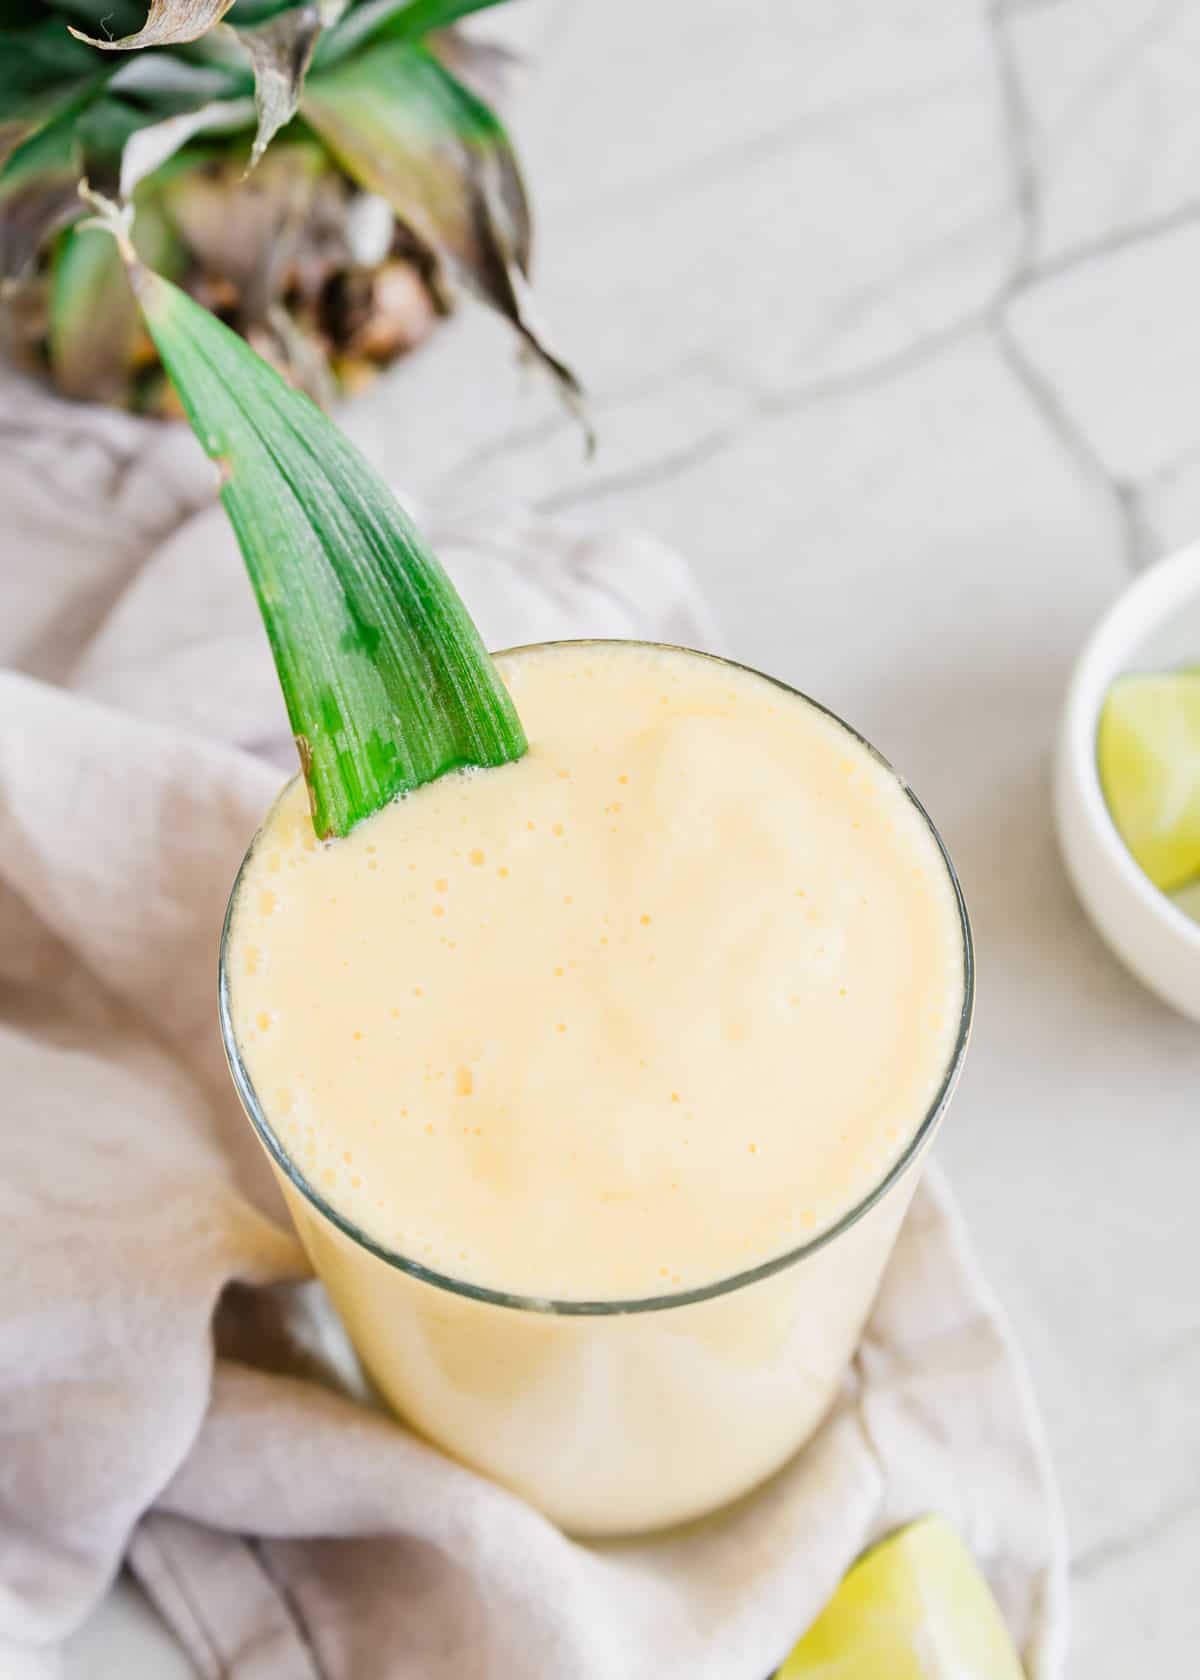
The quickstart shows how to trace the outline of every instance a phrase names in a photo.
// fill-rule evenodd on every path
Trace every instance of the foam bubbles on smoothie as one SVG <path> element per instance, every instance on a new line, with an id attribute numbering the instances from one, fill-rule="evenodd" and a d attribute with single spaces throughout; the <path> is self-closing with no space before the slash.
<path id="1" fill-rule="evenodd" d="M 610 648 L 532 650 L 500 661 L 532 744 L 526 758 L 498 770 L 451 775 L 400 800 L 336 842 L 316 843 L 301 784 L 284 792 L 249 862 L 235 908 L 228 974 L 242 1057 L 270 1121 L 310 1182 L 375 1239 L 477 1283 L 545 1298 L 633 1296 L 695 1286 L 782 1252 L 839 1218 L 900 1155 L 938 1090 L 953 1048 L 964 984 L 958 906 L 935 842 L 898 781 L 833 719 L 764 680 L 698 657 L 616 643 Z"/>

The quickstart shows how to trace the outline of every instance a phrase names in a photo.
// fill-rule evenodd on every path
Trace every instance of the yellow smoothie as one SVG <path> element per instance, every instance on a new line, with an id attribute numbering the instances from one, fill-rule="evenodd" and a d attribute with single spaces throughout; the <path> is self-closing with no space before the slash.
<path id="1" fill-rule="evenodd" d="M 964 927 L 957 894 L 936 838 L 896 777 L 836 719 L 757 674 L 678 650 L 609 642 L 517 650 L 498 661 L 530 739 L 528 755 L 506 768 L 450 775 L 396 802 L 336 842 L 315 841 L 302 783 L 291 784 L 268 817 L 240 878 L 223 962 L 237 1052 L 278 1151 L 312 1194 L 285 1185 L 301 1232 L 381 1390 L 422 1430 L 581 1532 L 618 1532 L 691 1516 L 741 1492 L 789 1455 L 826 1409 L 855 1342 L 913 1183 L 909 1172 L 861 1219 L 795 1266 L 718 1298 L 629 1315 L 571 1316 L 571 1306 L 688 1296 L 785 1255 L 842 1222 L 887 1177 L 940 1097 L 959 1045 L 964 1001 Z M 514 1307 L 462 1296 L 393 1268 L 323 1215 L 316 1201 L 381 1249 L 480 1293 L 523 1297 Z"/>

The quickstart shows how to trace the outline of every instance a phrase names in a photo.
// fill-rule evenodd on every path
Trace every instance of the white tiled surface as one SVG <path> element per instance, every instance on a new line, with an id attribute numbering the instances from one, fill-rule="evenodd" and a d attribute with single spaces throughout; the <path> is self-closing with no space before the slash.
<path id="1" fill-rule="evenodd" d="M 521 497 L 598 521 L 645 524 L 689 554 L 712 597 L 729 652 L 788 678 L 843 710 L 907 771 L 940 821 L 973 904 L 980 958 L 979 1030 L 972 1061 L 942 1147 L 992 1275 L 1025 1340 L 1059 1464 L 1073 1542 L 1076 1624 L 1071 1680 L 1183 1677 L 1196 1671 L 1200 1553 L 1200 1034 L 1143 994 L 1098 944 L 1067 891 L 1051 835 L 1047 777 L 1054 718 L 1068 667 L 1088 626 L 1131 569 L 1200 531 L 1200 22 L 1194 0 L 918 0 L 719 3 L 715 0 L 559 0 L 525 22 L 544 59 L 515 121 L 541 212 L 540 297 L 592 388 L 602 450 L 591 465 L 537 381 L 515 375 L 500 330 L 468 314 L 362 407 L 357 419 L 421 497 L 456 504 Z M 182 1676 L 127 1603 L 112 1603 L 72 1647 L 70 1680 Z"/>

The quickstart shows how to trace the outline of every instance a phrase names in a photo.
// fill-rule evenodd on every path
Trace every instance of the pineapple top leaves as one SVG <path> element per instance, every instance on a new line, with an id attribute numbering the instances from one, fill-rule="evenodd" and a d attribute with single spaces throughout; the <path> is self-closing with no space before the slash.
<path id="1" fill-rule="evenodd" d="M 569 407 L 579 410 L 581 395 L 575 376 L 546 340 L 529 294 L 530 234 L 528 207 L 513 146 L 501 122 L 468 84 L 494 74 L 507 55 L 455 32 L 458 21 L 501 0 L 0 0 L 0 294 L 14 297 L 24 287 L 34 339 L 39 283 L 54 267 L 79 209 L 72 190 L 79 178 L 161 212 L 192 270 L 182 283 L 207 301 L 232 278 L 210 262 L 212 241 L 203 228 L 173 226 L 169 187 L 186 176 L 201 194 L 216 171 L 228 164 L 232 183 L 276 142 L 286 157 L 314 149 L 330 179 L 319 184 L 320 207 L 301 205 L 281 189 L 284 168 L 254 195 L 282 224 L 248 285 L 235 276 L 238 327 L 280 337 L 272 313 L 291 301 L 290 287 L 322 299 L 307 248 L 291 261 L 285 253 L 302 242 L 306 217 L 314 225 L 309 244 L 323 255 L 338 247 L 337 271 L 376 264 L 359 262 L 349 227 L 353 200 L 368 195 L 390 208 L 397 247 L 421 275 L 433 309 L 448 309 L 456 281 L 498 312 L 551 375 Z M 323 354 L 324 318 L 310 332 Z M 314 231 L 322 216 L 331 223 L 327 237 Z"/>
<path id="2" fill-rule="evenodd" d="M 510 698 L 454 587 L 386 486 L 310 399 L 289 387 L 242 340 L 176 287 L 138 264 L 126 251 L 143 317 L 201 444 L 223 471 L 222 497 L 258 598 L 310 790 L 315 830 L 320 837 L 345 835 L 355 824 L 398 796 L 457 767 L 496 766 L 522 757 L 527 742 Z"/>

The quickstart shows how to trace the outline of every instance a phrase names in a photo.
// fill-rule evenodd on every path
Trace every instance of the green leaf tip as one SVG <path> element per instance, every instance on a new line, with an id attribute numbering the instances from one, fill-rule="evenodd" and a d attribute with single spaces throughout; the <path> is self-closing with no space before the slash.
<path id="1" fill-rule="evenodd" d="M 521 758 L 528 744 L 512 701 L 453 585 L 386 485 L 310 398 L 292 389 L 238 337 L 182 291 L 145 267 L 127 256 L 145 323 L 204 450 L 221 468 L 221 498 L 237 536 L 266 627 L 309 790 L 316 834 L 339 837 L 392 800 L 455 769 L 498 766 Z"/>

